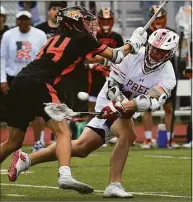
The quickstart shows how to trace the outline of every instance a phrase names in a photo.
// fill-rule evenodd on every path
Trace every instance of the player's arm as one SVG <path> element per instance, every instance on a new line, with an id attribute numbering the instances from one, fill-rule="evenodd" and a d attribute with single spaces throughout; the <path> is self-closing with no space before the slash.
<path id="1" fill-rule="evenodd" d="M 118 64 L 124 59 L 124 57 L 130 53 L 134 54 L 138 53 L 139 49 L 146 43 L 147 38 L 147 34 L 146 32 L 142 35 L 141 36 L 140 31 L 144 28 L 140 27 L 135 30 L 134 31 L 130 39 L 126 40 L 126 43 L 122 46 L 119 48 L 115 48 L 115 49 L 108 47 L 103 51 L 99 53 L 94 57 L 90 58 L 89 61 L 91 63 L 99 63 L 103 65 L 108 66 L 109 61 L 113 63 Z"/>
<path id="2" fill-rule="evenodd" d="M 0 73 L 0 89 L 3 94 L 7 94 L 8 86 L 6 72 L 6 65 L 8 60 L 9 60 L 7 52 L 8 44 L 7 46 L 8 38 L 6 32 L 3 36 L 1 43 L 1 53 L 0 53 L 1 55 L 0 60 L 1 64 Z"/>
<path id="3" fill-rule="evenodd" d="M 114 117 L 114 114 L 116 114 L 118 118 L 119 117 L 125 116 L 126 113 L 128 115 L 127 118 L 130 117 L 136 112 L 154 111 L 158 109 L 159 107 L 163 105 L 168 97 L 168 96 L 165 91 L 161 86 L 157 85 L 150 89 L 146 95 L 142 94 L 131 100 L 123 99 L 122 101 L 112 102 L 108 104 L 110 105 L 105 106 L 102 110 L 103 114 L 98 118 L 110 118 L 112 114 Z"/>

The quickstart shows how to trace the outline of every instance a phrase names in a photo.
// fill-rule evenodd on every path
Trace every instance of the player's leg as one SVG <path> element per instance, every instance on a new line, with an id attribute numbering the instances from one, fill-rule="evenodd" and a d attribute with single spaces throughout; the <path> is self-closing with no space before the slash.
<path id="1" fill-rule="evenodd" d="M 132 119 L 117 119 L 114 123 L 111 128 L 112 132 L 118 137 L 118 140 L 115 146 L 111 155 L 110 166 L 110 182 L 108 186 L 106 188 L 104 192 L 104 197 L 133 197 L 133 195 L 125 191 L 121 184 L 121 178 L 122 174 L 128 154 L 128 152 L 132 144 L 135 140 L 136 138 L 136 134 L 134 124 Z"/>
<path id="2" fill-rule="evenodd" d="M 87 127 L 86 127 L 81 135 L 77 140 L 73 140 L 71 141 L 72 145 L 72 151 L 71 155 L 75 157 L 78 157 L 83 158 L 87 156 L 93 151 L 100 147 L 104 142 L 104 138 L 102 138 L 99 134 L 103 132 L 100 132 L 96 133 L 95 131 Z M 34 153 L 30 153 L 29 155 L 25 153 L 20 151 L 20 154 L 24 156 L 29 161 L 20 161 L 20 165 L 18 169 L 18 175 L 22 172 L 26 170 L 31 166 L 38 164 L 57 160 L 56 153 L 56 143 L 53 143 L 46 148 L 38 151 Z"/>
<path id="3" fill-rule="evenodd" d="M 28 110 L 28 97 L 24 96 L 26 93 L 26 89 L 23 85 L 22 80 L 16 78 L 14 81 L 13 79 L 13 81 L 6 99 L 6 120 L 7 124 L 9 127 L 8 131 L 9 133 L 7 140 L 5 142 L 1 143 L 0 154 L 0 162 L 1 162 L 10 154 L 18 149 L 22 146 L 22 144 L 28 124 L 28 120 L 31 114 L 30 115 L 30 110 Z M 19 97 L 20 99 L 17 98 Z"/>
<path id="4" fill-rule="evenodd" d="M 145 132 L 144 131 L 145 140 L 143 144 L 140 146 L 144 149 L 150 149 L 152 145 L 152 135 L 153 121 L 151 112 L 144 112 L 143 117 L 143 124 Z"/>
<path id="5" fill-rule="evenodd" d="M 172 141 L 171 142 L 171 147 L 174 148 L 178 148 L 179 146 L 179 145 L 175 143 L 174 139 L 174 135 L 173 133 L 171 137 L 171 129 L 172 115 L 173 109 L 172 105 L 172 101 L 170 99 L 168 100 L 167 100 L 165 104 L 163 106 L 165 113 L 164 118 L 164 122 L 166 127 L 167 133 L 168 142 Z M 172 136 L 172 140 L 171 138 Z"/>
<path id="6" fill-rule="evenodd" d="M 9 130 L 9 135 L 7 140 L 5 142 L 1 143 L 0 154 L 0 162 L 1 164 L 3 160 L 13 152 L 21 148 L 22 146 L 23 141 L 25 134 L 26 133 L 21 130 L 17 128 L 15 128 L 9 127 L 8 132 Z"/>
<path id="7" fill-rule="evenodd" d="M 86 194 L 93 192 L 94 189 L 90 186 L 74 179 L 71 174 L 70 164 L 71 156 L 71 133 L 68 127 L 67 122 L 66 120 L 60 121 L 61 122 L 55 121 L 50 119 L 47 123 L 56 137 L 56 156 L 58 160 L 59 164 L 59 171 L 58 184 L 60 188 L 65 189 L 72 189 L 79 192 L 79 193 Z"/>
<path id="8" fill-rule="evenodd" d="M 44 122 L 42 118 L 41 117 L 37 117 L 32 121 L 32 125 L 34 134 L 35 142 L 33 146 L 32 152 L 35 152 L 44 148 L 45 147 L 44 134 Z"/>

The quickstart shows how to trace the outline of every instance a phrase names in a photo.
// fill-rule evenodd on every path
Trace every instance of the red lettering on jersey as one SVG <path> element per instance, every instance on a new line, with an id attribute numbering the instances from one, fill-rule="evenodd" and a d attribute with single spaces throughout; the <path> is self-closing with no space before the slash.
<path id="1" fill-rule="evenodd" d="M 60 36 L 55 36 L 53 41 L 52 42 L 49 46 L 46 53 L 53 53 L 55 56 L 51 59 L 55 62 L 58 62 L 56 61 L 60 60 L 61 57 L 64 51 L 64 50 L 70 41 L 71 39 L 68 37 L 66 37 L 62 43 L 61 43 L 59 47 L 56 47 L 54 46 L 58 40 L 59 40 Z"/>
<path id="2" fill-rule="evenodd" d="M 39 52 L 35 58 L 35 59 L 39 59 L 42 55 L 44 53 L 44 49 L 50 42 L 53 38 L 54 37 L 50 37 L 46 42 L 44 46 L 41 48 Z"/>
<path id="3" fill-rule="evenodd" d="M 55 45 L 59 39 L 61 37 L 59 36 L 55 36 L 50 38 L 49 38 L 46 43 L 40 50 L 38 54 L 35 59 L 39 59 L 42 55 L 43 53 L 44 55 L 44 50 L 47 45 L 48 47 L 46 53 L 46 54 L 51 53 L 55 54 L 53 55 L 55 56 L 51 59 L 55 62 L 57 62 L 61 58 L 64 51 L 64 50 L 70 41 L 71 39 L 68 37 L 66 37 L 63 41 L 59 46 L 60 47 L 55 47 Z M 50 43 L 52 44 L 49 44 L 51 40 L 54 40 Z"/>

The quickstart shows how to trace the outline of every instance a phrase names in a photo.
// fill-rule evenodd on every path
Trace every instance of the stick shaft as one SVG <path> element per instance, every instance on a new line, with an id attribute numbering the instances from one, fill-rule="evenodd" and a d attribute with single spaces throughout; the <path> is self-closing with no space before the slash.
<path id="1" fill-rule="evenodd" d="M 78 115 L 100 115 L 102 113 L 100 112 L 74 112 Z"/>
<path id="2" fill-rule="evenodd" d="M 145 31 L 149 28 L 152 23 L 156 18 L 160 12 L 163 7 L 168 3 L 168 0 L 165 0 L 160 6 L 158 10 L 157 11 L 147 23 L 144 27 L 140 34 L 143 35 Z"/>

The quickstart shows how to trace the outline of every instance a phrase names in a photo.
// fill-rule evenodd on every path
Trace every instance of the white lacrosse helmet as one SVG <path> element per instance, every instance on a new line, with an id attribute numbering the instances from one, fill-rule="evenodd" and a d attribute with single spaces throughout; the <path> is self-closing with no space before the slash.
<path id="1" fill-rule="evenodd" d="M 145 65 L 144 70 L 147 70 L 144 72 L 150 72 L 154 71 L 161 65 L 174 56 L 174 54 L 178 48 L 179 42 L 179 35 L 174 32 L 170 30 L 166 29 L 158 29 L 151 34 L 148 40 L 148 42 L 146 46 L 145 56 L 144 61 L 145 59 Z"/>

